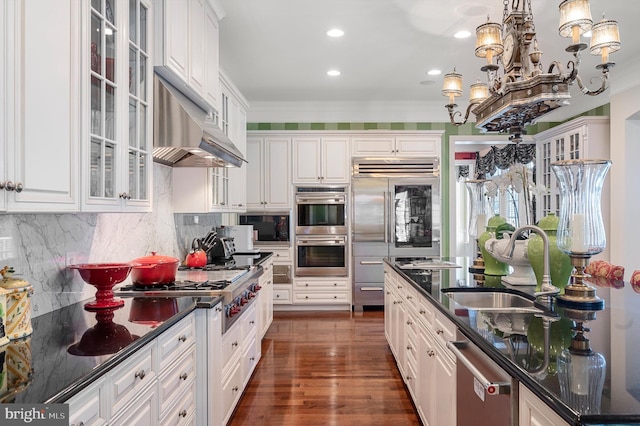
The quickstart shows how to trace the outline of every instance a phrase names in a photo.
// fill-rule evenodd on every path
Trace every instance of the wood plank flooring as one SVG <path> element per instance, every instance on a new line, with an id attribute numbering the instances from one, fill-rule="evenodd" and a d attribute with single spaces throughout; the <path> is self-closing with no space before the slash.
<path id="1" fill-rule="evenodd" d="M 262 357 L 228 425 L 300 425 L 304 426 L 321 425 L 421 425 L 402 380 L 384 335 L 384 319 L 382 311 L 366 311 L 362 313 L 338 312 L 275 312 L 273 322 L 262 343 Z"/>

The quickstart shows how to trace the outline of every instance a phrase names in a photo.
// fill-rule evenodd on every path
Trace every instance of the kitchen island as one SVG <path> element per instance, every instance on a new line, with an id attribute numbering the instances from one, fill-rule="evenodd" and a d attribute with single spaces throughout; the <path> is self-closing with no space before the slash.
<path id="1" fill-rule="evenodd" d="M 544 354 L 542 319 L 533 314 L 504 314 L 497 315 L 466 308 L 453 301 L 440 290 L 449 288 L 482 286 L 486 287 L 507 288 L 498 277 L 485 276 L 483 282 L 476 282 L 467 267 L 470 259 L 454 258 L 450 260 L 465 267 L 439 270 L 439 279 L 424 279 L 424 269 L 412 269 L 405 267 L 409 259 L 386 258 L 385 263 L 443 316 L 457 327 L 458 336 L 462 335 L 480 349 L 524 388 L 520 395 L 530 392 L 543 405 L 547 407 L 567 424 L 640 424 L 640 347 L 640 336 L 636 328 L 640 323 L 640 295 L 630 283 L 617 280 L 587 278 L 588 283 L 597 289 L 597 295 L 605 300 L 605 308 L 599 311 L 579 312 L 554 305 L 551 312 L 558 317 L 551 323 L 550 364 L 541 372 L 533 373 L 543 364 Z M 594 353 L 601 354 L 606 362 L 604 384 L 599 388 L 589 388 L 589 394 L 578 397 L 561 388 L 561 374 L 558 370 L 557 358 L 561 351 L 569 347 L 575 321 L 587 318 L 583 325 L 589 329 L 585 334 Z M 518 292 L 533 293 L 533 286 L 510 287 Z"/>

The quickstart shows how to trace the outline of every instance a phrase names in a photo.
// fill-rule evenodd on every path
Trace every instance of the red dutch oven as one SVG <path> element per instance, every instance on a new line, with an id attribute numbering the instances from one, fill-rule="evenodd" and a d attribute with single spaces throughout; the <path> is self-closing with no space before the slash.
<path id="1" fill-rule="evenodd" d="M 152 251 L 151 256 L 140 257 L 131 261 L 132 266 L 131 273 L 132 284 L 140 286 L 148 286 L 165 284 L 169 284 L 175 281 L 176 274 L 179 264 L 179 259 L 167 256 L 158 255 Z"/>

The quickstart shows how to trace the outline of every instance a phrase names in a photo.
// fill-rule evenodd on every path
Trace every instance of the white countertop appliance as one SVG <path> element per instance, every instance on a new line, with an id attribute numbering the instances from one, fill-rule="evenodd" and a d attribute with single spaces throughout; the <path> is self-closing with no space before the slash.
<path id="1" fill-rule="evenodd" d="M 253 238 L 254 230 L 253 225 L 232 225 L 228 226 L 218 227 L 216 230 L 220 236 L 233 238 L 236 253 L 252 253 L 257 251 L 253 245 Z"/>

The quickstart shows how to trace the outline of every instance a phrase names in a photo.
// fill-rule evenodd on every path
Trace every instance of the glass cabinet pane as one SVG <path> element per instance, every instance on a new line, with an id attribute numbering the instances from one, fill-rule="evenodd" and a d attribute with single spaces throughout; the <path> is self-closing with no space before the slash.
<path id="1" fill-rule="evenodd" d="M 105 184 L 104 197 L 111 198 L 115 197 L 115 183 L 115 147 L 112 143 L 105 144 L 104 172 L 105 178 Z"/>
<path id="2" fill-rule="evenodd" d="M 137 0 L 129 0 L 129 28 L 130 40 L 135 43 L 138 39 L 137 28 Z"/>
<path id="3" fill-rule="evenodd" d="M 97 197 L 102 194 L 103 183 L 102 164 L 102 142 L 98 139 L 92 138 L 90 148 L 90 196 Z"/>

